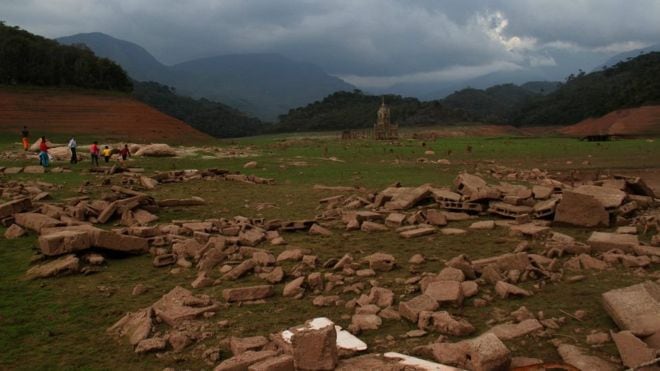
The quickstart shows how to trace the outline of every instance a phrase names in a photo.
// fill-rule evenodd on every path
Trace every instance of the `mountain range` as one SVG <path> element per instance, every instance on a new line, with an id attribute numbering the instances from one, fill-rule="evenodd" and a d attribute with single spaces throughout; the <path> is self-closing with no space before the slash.
<path id="1" fill-rule="evenodd" d="M 169 66 L 162 63 L 141 46 L 127 41 L 117 39 L 102 33 L 83 33 L 56 39 L 61 45 L 84 44 L 98 56 L 110 59 L 121 65 L 133 79 L 140 81 L 153 81 L 176 88 L 177 93 L 195 98 L 205 98 L 221 102 L 265 120 L 273 120 L 279 115 L 286 112 L 291 108 L 302 106 L 320 99 L 336 91 L 353 90 L 354 86 L 326 73 L 320 68 L 312 64 L 293 61 L 281 55 L 273 53 L 220 55 L 213 57 L 197 59 Z"/>

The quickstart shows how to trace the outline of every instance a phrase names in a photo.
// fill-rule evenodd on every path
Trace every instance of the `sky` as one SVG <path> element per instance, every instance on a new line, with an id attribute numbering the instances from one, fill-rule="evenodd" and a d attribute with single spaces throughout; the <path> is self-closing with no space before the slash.
<path id="1" fill-rule="evenodd" d="M 592 68 L 612 55 L 660 43 L 660 0 L 343 0 L 0 0 L 0 20 L 38 34 L 53 38 L 85 32 L 100 32 L 141 45 L 166 65 L 197 58 L 223 54 L 276 52 L 298 61 L 314 63 L 326 71 L 360 87 L 382 88 L 399 84 L 417 84 L 463 80 L 490 74 L 521 71 L 543 71 L 551 78 L 558 78 L 578 69 Z"/>

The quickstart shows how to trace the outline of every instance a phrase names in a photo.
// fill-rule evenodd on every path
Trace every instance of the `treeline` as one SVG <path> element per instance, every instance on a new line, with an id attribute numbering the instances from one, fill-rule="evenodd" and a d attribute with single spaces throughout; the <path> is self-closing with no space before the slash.
<path id="1" fill-rule="evenodd" d="M 445 104 L 450 107 L 465 110 L 482 122 L 503 122 L 516 110 L 536 97 L 548 94 L 554 91 L 561 85 L 559 82 L 537 81 L 526 83 L 522 85 L 508 84 L 495 85 L 486 89 L 480 89 L 468 88 L 455 92 L 441 100 Z"/>
<path id="2" fill-rule="evenodd" d="M 375 96 L 366 94 L 359 90 L 349 92 L 343 91 L 334 93 L 319 101 L 315 102 L 303 107 L 292 109 L 285 115 L 280 115 L 277 123 L 271 129 L 278 132 L 289 132 L 355 129 L 372 127 L 376 120 L 376 114 L 382 98 L 389 105 L 394 121 L 404 126 L 437 124 L 444 123 L 448 124 L 457 122 L 470 120 L 472 117 L 464 111 L 452 109 L 438 102 L 422 102 L 415 98 L 406 98 L 396 95 Z"/>
<path id="3" fill-rule="evenodd" d="M 504 117 L 501 121 L 518 126 L 549 125 L 567 125 L 576 123 L 590 117 L 598 117 L 619 109 L 655 104 L 660 104 L 660 52 L 652 52 L 617 64 L 609 68 L 589 73 L 581 72 L 577 75 L 571 75 L 561 87 L 552 93 L 545 96 L 538 96 L 534 97 L 513 111 L 508 117 Z"/>
<path id="4" fill-rule="evenodd" d="M 132 87 L 131 81 L 124 70 L 117 64 L 107 59 L 97 57 L 84 46 L 64 46 L 52 40 L 32 34 L 17 27 L 10 27 L 0 21 L 0 84 L 14 85 L 58 86 L 121 91 L 126 92 L 131 91 Z"/>
<path id="5" fill-rule="evenodd" d="M 194 99 L 189 97 L 177 95 L 175 89 L 155 82 L 134 82 L 133 97 L 155 108 L 160 111 L 176 118 L 203 132 L 216 137 L 238 137 L 261 134 L 266 127 L 260 120 L 248 116 L 224 104 L 204 99 Z"/>

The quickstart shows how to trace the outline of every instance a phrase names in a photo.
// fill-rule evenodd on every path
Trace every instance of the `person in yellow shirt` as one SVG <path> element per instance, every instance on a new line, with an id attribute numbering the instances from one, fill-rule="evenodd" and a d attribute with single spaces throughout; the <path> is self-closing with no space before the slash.
<path id="1" fill-rule="evenodd" d="M 112 150 L 107 146 L 105 146 L 102 152 L 102 156 L 104 157 L 106 163 L 108 163 L 110 159 L 112 154 Z"/>

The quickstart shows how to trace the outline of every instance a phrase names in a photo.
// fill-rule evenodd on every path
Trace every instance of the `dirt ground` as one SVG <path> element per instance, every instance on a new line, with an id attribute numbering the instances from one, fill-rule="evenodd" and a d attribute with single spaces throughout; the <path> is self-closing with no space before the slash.
<path id="1" fill-rule="evenodd" d="M 559 132 L 571 136 L 606 135 L 634 136 L 645 135 L 656 135 L 660 134 L 660 106 L 646 106 L 628 109 L 617 110 L 599 118 L 592 118 L 586 119 L 576 124 L 560 129 Z"/>
<path id="2" fill-rule="evenodd" d="M 25 124 L 33 135 L 54 134 L 76 135 L 83 134 L 100 138 L 130 138 L 144 142 L 191 143 L 210 140 L 209 136 L 193 128 L 181 121 L 166 115 L 150 107 L 127 96 L 102 94 L 96 94 L 42 90 L 11 91 L 2 89 L 0 93 L 0 131 L 7 135 L 14 132 L 17 137 Z"/>

